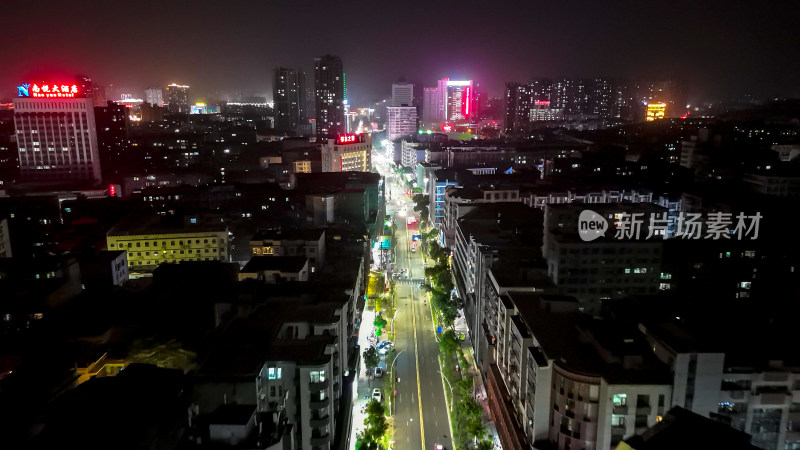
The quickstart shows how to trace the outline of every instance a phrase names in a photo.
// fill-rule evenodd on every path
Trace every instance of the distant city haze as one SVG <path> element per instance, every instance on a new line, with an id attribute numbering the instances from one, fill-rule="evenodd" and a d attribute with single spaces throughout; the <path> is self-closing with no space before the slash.
<path id="1" fill-rule="evenodd" d="M 391 97 L 391 83 L 401 78 L 430 87 L 442 77 L 474 80 L 489 97 L 501 97 L 505 81 L 526 81 L 533 77 L 617 77 L 655 79 L 681 77 L 687 81 L 689 102 L 748 96 L 762 97 L 799 97 L 800 62 L 796 56 L 800 43 L 800 3 L 771 1 L 747 2 L 679 0 L 665 3 L 612 1 L 606 2 L 453 2 L 407 1 L 403 2 L 299 1 L 262 2 L 240 1 L 145 2 L 41 1 L 30 3 L 0 2 L 0 17 L 4 17 L 4 45 L 0 46 L 0 100 L 16 96 L 15 86 L 32 77 L 86 74 L 109 89 L 109 97 L 119 92 L 142 95 L 147 87 L 176 83 L 190 85 L 198 98 L 224 99 L 258 94 L 271 99 L 274 67 L 296 67 L 312 73 L 314 57 L 328 53 L 341 56 L 347 78 L 347 96 L 353 106 Z"/>

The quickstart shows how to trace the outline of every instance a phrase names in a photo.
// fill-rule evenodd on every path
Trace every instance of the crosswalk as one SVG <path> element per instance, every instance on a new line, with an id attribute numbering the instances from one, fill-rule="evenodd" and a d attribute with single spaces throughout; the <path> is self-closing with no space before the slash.
<path id="1" fill-rule="evenodd" d="M 424 281 L 424 279 L 399 279 L 398 278 L 397 283 L 402 284 L 414 285 L 415 284 L 422 284 Z"/>

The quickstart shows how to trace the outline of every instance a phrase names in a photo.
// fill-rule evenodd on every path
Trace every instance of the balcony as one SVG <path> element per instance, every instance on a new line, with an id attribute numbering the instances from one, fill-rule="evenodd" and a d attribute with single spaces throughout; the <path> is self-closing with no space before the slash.
<path id="1" fill-rule="evenodd" d="M 561 425 L 560 429 L 560 433 L 566 436 L 567 436 L 571 437 L 572 433 L 571 432 L 566 425 Z"/>
<path id="2" fill-rule="evenodd" d="M 311 418 L 309 422 L 310 427 L 313 428 L 317 428 L 329 425 L 331 420 L 329 415 L 324 416 L 326 417 L 315 418 Z"/>
<path id="3" fill-rule="evenodd" d="M 326 446 L 331 440 L 331 436 L 328 432 L 324 435 L 320 436 L 316 436 L 312 435 L 310 439 L 310 442 L 311 446 L 321 446 L 319 447 Z"/>
<path id="4" fill-rule="evenodd" d="M 324 381 L 316 382 L 309 382 L 309 391 L 314 392 L 320 391 L 328 388 L 330 384 L 330 378 L 326 378 Z"/>
<path id="5" fill-rule="evenodd" d="M 636 414 L 639 415 L 647 415 L 651 414 L 651 410 L 652 408 L 648 405 L 637 405 L 636 410 Z"/>
<path id="6" fill-rule="evenodd" d="M 611 428 L 612 434 L 625 434 L 625 425 L 612 425 Z"/>
<path id="7" fill-rule="evenodd" d="M 574 419 L 575 417 L 575 412 L 572 410 L 567 409 L 566 411 L 565 409 L 565 416 Z"/>
<path id="8" fill-rule="evenodd" d="M 323 400 L 311 400 L 309 403 L 309 407 L 312 409 L 319 409 L 327 407 L 330 405 L 330 399 L 331 398 L 327 397 Z"/>
<path id="9" fill-rule="evenodd" d="M 612 409 L 613 414 L 626 414 L 628 413 L 628 409 L 627 405 L 614 405 Z"/>

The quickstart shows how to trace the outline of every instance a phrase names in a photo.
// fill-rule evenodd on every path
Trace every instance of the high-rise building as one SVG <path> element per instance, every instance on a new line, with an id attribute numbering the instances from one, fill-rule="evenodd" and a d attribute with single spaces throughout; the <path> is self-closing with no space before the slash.
<path id="1" fill-rule="evenodd" d="M 84 75 L 76 75 L 75 81 L 80 91 L 85 93 L 86 98 L 90 98 L 92 100 L 93 106 L 106 106 L 106 96 L 105 87 L 98 84 L 88 77 Z"/>
<path id="2" fill-rule="evenodd" d="M 110 180 L 119 173 L 119 169 L 124 165 L 123 154 L 128 144 L 128 116 L 130 109 L 125 105 L 120 105 L 109 101 L 106 107 L 94 107 L 97 133 L 98 148 L 104 179 Z"/>
<path id="3" fill-rule="evenodd" d="M 173 83 L 167 86 L 166 90 L 167 92 L 167 102 L 170 113 L 187 114 L 191 113 L 190 106 L 190 86 L 186 85 L 181 85 Z"/>
<path id="4" fill-rule="evenodd" d="M 436 122 L 453 121 L 467 121 L 475 114 L 476 102 L 475 86 L 472 80 L 461 81 L 445 78 L 437 81 L 437 88 L 425 88 L 423 102 L 423 120 Z"/>
<path id="5" fill-rule="evenodd" d="M 437 117 L 439 96 L 438 95 L 438 88 L 428 87 L 424 88 L 423 97 L 422 118 L 426 121 L 431 121 L 442 120 Z"/>
<path id="6" fill-rule="evenodd" d="M 469 119 L 473 113 L 475 88 L 472 80 L 457 81 L 448 79 L 446 81 L 446 103 L 445 116 L 447 121 L 464 121 Z"/>
<path id="7" fill-rule="evenodd" d="M 329 138 L 321 146 L 322 172 L 349 172 L 353 171 L 368 172 L 371 167 L 371 160 L 372 142 L 370 134 L 341 134 L 334 138 Z"/>
<path id="8" fill-rule="evenodd" d="M 410 106 L 414 105 L 414 84 L 401 82 L 392 84 L 392 106 Z"/>
<path id="9" fill-rule="evenodd" d="M 387 140 L 393 140 L 405 136 L 412 136 L 416 133 L 418 116 L 416 107 L 412 106 L 389 106 L 387 109 Z"/>
<path id="10" fill-rule="evenodd" d="M 299 125 L 306 117 L 306 103 L 305 74 L 302 70 L 298 70 L 279 67 L 274 70 L 273 94 L 275 123 L 275 128 L 281 130 L 291 130 L 295 131 Z"/>
<path id="11" fill-rule="evenodd" d="M 63 83 L 39 82 L 37 83 L 25 83 L 17 87 L 18 97 L 14 99 L 14 122 L 18 146 L 20 174 L 23 178 L 46 181 L 74 181 L 78 180 L 101 181 L 101 170 L 93 102 L 77 83 Z"/>
<path id="12" fill-rule="evenodd" d="M 506 83 L 506 108 L 504 130 L 505 134 L 517 134 L 524 131 L 530 120 L 530 111 L 532 104 L 532 98 L 530 85 L 517 83 Z"/>
<path id="13" fill-rule="evenodd" d="M 342 61 L 338 56 L 326 55 L 315 59 L 315 71 L 316 127 L 318 136 L 335 136 L 341 134 L 345 131 L 344 105 L 345 93 L 345 84 Z"/>
<path id="14" fill-rule="evenodd" d="M 157 86 L 151 86 L 145 90 L 145 102 L 153 106 L 164 106 L 163 92 L 162 88 Z"/>

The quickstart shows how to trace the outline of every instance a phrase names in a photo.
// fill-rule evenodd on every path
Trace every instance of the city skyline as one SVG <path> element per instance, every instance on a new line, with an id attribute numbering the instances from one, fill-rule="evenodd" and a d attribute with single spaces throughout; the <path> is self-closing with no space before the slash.
<path id="1" fill-rule="evenodd" d="M 188 84 L 198 96 L 253 95 L 272 97 L 272 74 L 275 67 L 296 67 L 310 73 L 314 57 L 330 53 L 341 57 L 346 69 L 350 104 L 361 105 L 391 96 L 391 84 L 401 77 L 430 87 L 443 77 L 475 80 L 490 97 L 501 97 L 505 82 L 543 77 L 660 79 L 678 77 L 687 80 L 690 102 L 705 101 L 750 95 L 761 98 L 797 96 L 800 65 L 783 61 L 800 42 L 800 32 L 790 25 L 798 6 L 770 1 L 768 6 L 707 2 L 702 5 L 682 1 L 665 7 L 636 4 L 599 5 L 576 3 L 535 8 L 525 5 L 496 5 L 491 10 L 472 3 L 423 5 L 405 4 L 409 9 L 424 12 L 427 26 L 387 21 L 381 7 L 357 11 L 345 2 L 321 6 L 303 2 L 279 7 L 236 2 L 223 9 L 213 2 L 194 2 L 191 8 L 175 5 L 117 5 L 92 8 L 92 2 L 78 2 L 85 14 L 66 22 L 61 14 L 43 12 L 35 22 L 49 33 L 25 33 L 26 20 L 14 20 L 6 26 L 17 42 L 0 50 L 7 69 L 0 76 L 2 99 L 12 98 L 17 84 L 36 75 L 55 76 L 85 73 L 101 84 L 142 92 L 151 85 Z M 41 1 L 35 9 L 42 11 L 62 11 L 55 2 Z M 384 36 L 403 37 L 388 53 Z M 366 38 L 359 38 L 353 27 L 335 24 L 363 24 Z M 142 18 L 132 30 L 120 24 L 127 18 Z M 471 11 L 481 18 L 460 26 L 459 17 L 469 21 Z M 306 27 L 296 28 L 297 17 L 302 17 Z M 185 41 L 203 52 L 189 51 Z M 58 34 L 69 39 L 51 39 Z M 14 10 L 2 16 L 14 17 Z M 370 34 L 372 25 L 379 31 Z"/>

